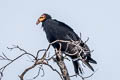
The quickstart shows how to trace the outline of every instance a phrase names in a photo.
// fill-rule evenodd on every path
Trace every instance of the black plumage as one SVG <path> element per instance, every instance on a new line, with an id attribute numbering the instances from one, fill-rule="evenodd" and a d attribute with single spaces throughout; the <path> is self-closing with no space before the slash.
<path id="1" fill-rule="evenodd" d="M 38 23 L 42 22 L 42 26 L 46 34 L 46 36 L 48 40 L 50 43 L 57 40 L 63 40 L 72 41 L 70 40 L 74 41 L 78 41 L 81 40 L 77 34 L 75 33 L 73 29 L 66 24 L 64 23 L 51 18 L 51 16 L 47 14 L 43 14 L 38 20 L 36 24 L 40 24 Z M 80 46 L 85 48 L 87 52 L 85 55 L 82 51 L 81 55 L 84 59 L 84 64 L 86 64 L 93 72 L 94 70 L 90 64 L 89 63 L 89 62 L 92 63 L 96 64 L 97 62 L 91 58 L 90 50 L 86 44 L 81 41 Z M 72 48 L 74 47 L 69 45 L 68 49 L 66 51 L 67 43 L 61 43 L 62 46 L 61 49 L 62 52 L 66 52 L 65 51 L 70 54 L 73 54 Z M 81 69 L 80 69 L 78 60 L 73 60 L 74 69 L 76 74 L 79 74 L 79 69 L 81 73 Z M 59 43 L 58 42 L 54 44 L 53 43 L 53 47 L 59 49 L 60 47 Z M 76 59 L 77 57 L 77 55 L 73 55 L 75 56 L 69 56 L 73 59 Z"/>

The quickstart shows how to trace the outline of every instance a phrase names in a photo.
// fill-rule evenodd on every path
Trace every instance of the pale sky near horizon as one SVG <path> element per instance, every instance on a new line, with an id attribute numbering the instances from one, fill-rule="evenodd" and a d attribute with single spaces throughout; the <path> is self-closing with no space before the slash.
<path id="1" fill-rule="evenodd" d="M 86 80 L 119 80 L 120 68 L 119 70 L 120 65 L 119 60 L 120 62 L 120 46 L 119 48 L 120 42 L 120 36 L 119 38 L 120 30 L 120 1 L 118 0 L 58 0 L 6 0 L 0 0 L 0 54 L 3 52 L 7 54 L 9 57 L 13 58 L 19 55 L 20 54 L 18 50 L 12 51 L 7 50 L 6 48 L 7 46 L 11 47 L 13 45 L 18 45 L 23 48 L 32 53 L 34 53 L 38 50 L 40 49 L 47 48 L 48 44 L 48 42 L 45 36 L 45 35 L 40 23 L 37 27 L 36 25 L 36 21 L 41 14 L 46 13 L 50 14 L 53 18 L 58 20 L 64 22 L 73 28 L 75 32 L 79 35 L 81 31 L 83 40 L 86 40 L 88 36 L 90 39 L 87 43 L 92 51 L 93 48 L 95 50 L 93 51 L 92 56 L 98 63 L 97 65 L 93 65 L 96 71 L 96 73 L 90 78 Z M 30 62 L 28 62 L 23 58 L 11 65 L 5 70 L 5 74 L 3 78 L 3 80 L 19 80 L 18 75 L 26 68 L 31 65 Z M 56 73 L 51 71 L 48 67 L 45 67 L 45 71 L 46 75 L 44 77 L 40 77 L 40 76 L 36 79 L 34 80 L 60 80 L 60 79 Z M 32 71 L 25 76 L 25 80 L 29 79 L 29 75 L 31 78 L 35 73 L 33 69 Z M 72 64 L 67 64 L 69 67 L 69 71 L 72 72 Z M 81 80 L 79 77 L 75 77 L 70 80 Z M 1 62 L 0 60 L 0 67 L 7 63 L 5 62 Z M 51 50 L 53 49 L 52 47 Z"/>

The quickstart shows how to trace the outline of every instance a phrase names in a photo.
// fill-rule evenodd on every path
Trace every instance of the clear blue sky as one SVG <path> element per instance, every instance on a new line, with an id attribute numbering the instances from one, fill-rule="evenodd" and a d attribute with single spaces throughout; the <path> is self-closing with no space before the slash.
<path id="1" fill-rule="evenodd" d="M 78 35 L 80 31 L 81 32 L 83 36 L 83 40 L 86 40 L 88 36 L 89 37 L 90 37 L 88 44 L 90 48 L 96 50 L 92 53 L 92 57 L 98 62 L 98 64 L 94 66 L 97 71 L 89 80 L 119 80 L 120 69 L 120 46 L 119 48 L 120 42 L 120 1 L 118 0 L 58 0 L 6 0 L 1 0 L 0 3 L 0 53 L 4 52 L 12 58 L 16 57 L 20 54 L 18 50 L 10 52 L 6 48 L 7 46 L 18 45 L 25 49 L 34 54 L 38 49 L 47 48 L 48 44 L 45 35 L 41 27 L 41 24 L 38 26 L 35 25 L 36 21 L 41 14 L 46 13 L 50 14 L 53 18 L 64 22 L 73 28 Z M 19 80 L 18 75 L 26 68 L 30 65 L 31 65 L 30 62 L 26 61 L 27 60 L 22 59 L 17 62 L 16 62 L 10 66 L 9 66 L 5 72 L 5 76 L 4 76 L 3 80 Z M 58 75 L 54 72 L 53 72 L 47 67 L 45 67 L 47 75 L 46 73 L 45 77 L 40 77 L 35 80 L 59 80 L 59 79 Z M 24 77 L 28 80 L 30 75 L 30 77 L 35 74 L 34 70 Z M 6 63 L 7 62 L 0 62 L 0 67 Z M 69 67 L 69 69 L 73 68 L 71 64 L 67 64 Z M 72 80 L 81 80 L 78 78 L 72 78 Z M 72 72 L 74 71 L 70 70 L 68 70 Z"/>

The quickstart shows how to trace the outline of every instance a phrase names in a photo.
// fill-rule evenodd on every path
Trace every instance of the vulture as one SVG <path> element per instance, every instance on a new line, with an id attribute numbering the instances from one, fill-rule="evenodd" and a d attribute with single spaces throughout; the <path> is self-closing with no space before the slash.
<path id="1" fill-rule="evenodd" d="M 89 64 L 91 63 L 96 64 L 98 63 L 92 58 L 91 57 L 91 52 L 89 48 L 86 43 L 84 43 L 81 39 L 74 31 L 71 27 L 64 23 L 55 19 L 51 19 L 53 18 L 48 14 L 45 13 L 41 15 L 38 19 L 36 23 L 37 26 L 41 21 L 44 32 L 45 31 L 48 42 L 51 43 L 54 41 L 58 40 L 71 41 L 80 41 L 79 46 L 84 49 L 85 52 L 81 51 L 81 52 L 76 54 L 76 55 L 71 55 L 73 56 L 68 55 L 72 60 L 74 66 L 74 70 L 77 75 L 79 75 L 79 72 L 81 72 L 82 74 L 81 69 L 79 64 L 79 60 L 81 60 L 81 59 L 78 58 L 81 57 L 82 57 L 82 61 L 85 65 L 93 71 L 94 71 L 93 67 Z M 68 44 L 64 42 L 57 42 L 51 45 L 54 47 L 54 48 L 59 50 L 60 46 L 60 44 L 58 43 L 61 43 L 61 52 L 69 54 L 75 54 L 75 52 L 77 50 L 73 50 L 76 49 L 75 46 L 73 45 L 66 45 Z M 78 55 L 79 53 L 80 55 L 79 57 Z"/>

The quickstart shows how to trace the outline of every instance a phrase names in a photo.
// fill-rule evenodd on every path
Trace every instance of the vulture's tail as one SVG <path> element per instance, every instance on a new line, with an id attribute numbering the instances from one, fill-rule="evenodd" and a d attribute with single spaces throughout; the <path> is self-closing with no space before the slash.
<path id="1" fill-rule="evenodd" d="M 89 62 L 95 64 L 97 64 L 97 62 L 89 56 L 87 58 L 88 63 Z"/>
<path id="2" fill-rule="evenodd" d="M 88 57 L 87 60 L 83 59 L 84 60 L 81 60 L 85 65 L 93 71 L 94 71 L 93 67 L 89 64 L 89 62 L 95 64 L 97 64 L 97 62 L 90 57 Z M 82 69 L 79 64 L 78 60 L 74 61 L 73 60 L 74 70 L 77 75 L 79 75 L 79 71 L 82 75 Z"/>
<path id="3" fill-rule="evenodd" d="M 82 75 L 82 69 L 81 69 L 78 61 L 73 61 L 74 69 L 75 72 L 78 76 L 79 74 L 79 70 Z"/>

